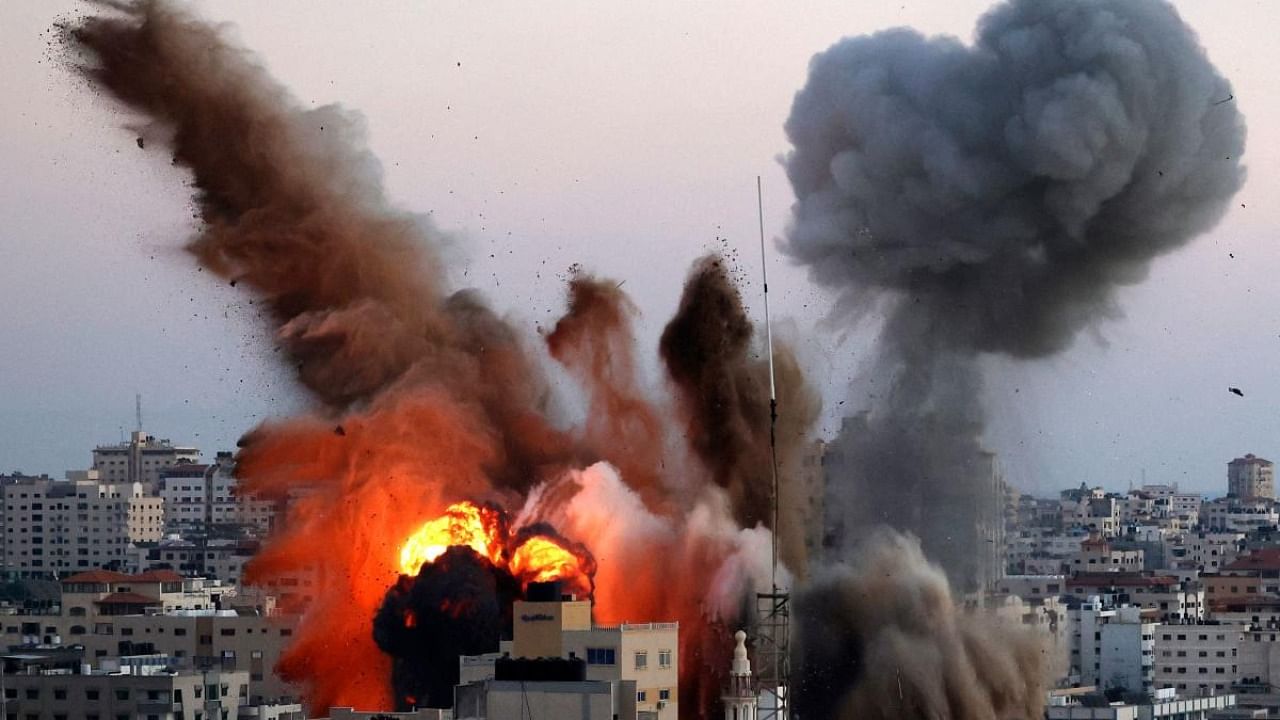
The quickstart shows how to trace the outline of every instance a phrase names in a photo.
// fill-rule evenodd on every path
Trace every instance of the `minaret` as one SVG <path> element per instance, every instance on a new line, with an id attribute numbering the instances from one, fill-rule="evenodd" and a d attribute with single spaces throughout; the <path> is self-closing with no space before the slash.
<path id="1" fill-rule="evenodd" d="M 758 698 L 753 687 L 751 666 L 745 645 L 746 633 L 739 629 L 734 636 L 736 643 L 733 653 L 729 685 L 722 697 L 725 709 L 724 720 L 757 720 Z"/>

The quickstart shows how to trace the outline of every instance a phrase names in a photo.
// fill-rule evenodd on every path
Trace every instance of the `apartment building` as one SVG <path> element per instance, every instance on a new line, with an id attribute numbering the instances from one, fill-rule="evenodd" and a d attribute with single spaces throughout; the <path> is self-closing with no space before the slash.
<path id="1" fill-rule="evenodd" d="M 1205 609 L 1205 591 L 1201 588 L 1193 586 L 1171 575 L 1115 572 L 1084 574 L 1066 580 L 1067 594 L 1083 597 L 1099 596 L 1109 608 L 1128 604 L 1156 611 L 1159 622 L 1175 622 L 1204 619 Z"/>
<path id="2" fill-rule="evenodd" d="M 200 452 L 196 447 L 175 445 L 169 439 L 158 439 L 139 430 L 131 433 L 128 440 L 117 444 L 97 446 L 93 451 L 93 469 L 97 470 L 102 481 L 110 483 L 141 483 L 152 492 L 159 483 L 161 473 L 167 468 L 180 463 L 198 463 L 200 458 Z"/>
<path id="3" fill-rule="evenodd" d="M 1138 549 L 1114 547 L 1111 542 L 1101 536 L 1095 535 L 1082 541 L 1077 551 L 1068 558 L 1068 569 L 1070 574 L 1109 572 L 1139 572 L 1143 570 L 1144 562 L 1144 550 Z"/>
<path id="4" fill-rule="evenodd" d="M 161 471 L 158 492 L 165 501 L 167 527 L 172 531 L 205 533 L 215 526 L 232 526 L 250 529 L 259 533 L 265 533 L 271 529 L 277 508 L 274 502 L 254 498 L 238 492 L 238 482 L 234 474 L 234 461 L 231 452 L 218 452 L 214 464 L 179 463 Z"/>
<path id="5" fill-rule="evenodd" d="M 6 718 L 29 720 L 227 720 L 237 717 L 239 709 L 248 704 L 248 678 L 246 672 L 181 668 L 164 656 L 122 657 L 105 661 L 96 669 L 83 663 L 78 651 L 59 651 L 11 653 L 2 657 L 5 675 L 3 706 Z"/>
<path id="6" fill-rule="evenodd" d="M 1228 463 L 1228 493 L 1230 497 L 1245 500 L 1256 500 L 1260 499 L 1275 500 L 1274 465 L 1271 461 L 1247 453 L 1244 457 L 1234 459 Z"/>
<path id="7" fill-rule="evenodd" d="M 154 654 L 169 656 L 197 668 L 249 672 L 248 696 L 254 705 L 267 701 L 293 701 L 298 692 L 271 672 L 294 633 L 297 617 L 244 610 L 217 609 L 226 604 L 213 587 L 195 587 L 195 582 L 168 571 L 155 571 L 134 576 L 96 571 L 65 578 L 59 615 L 13 615 L 0 618 L 4 630 L 0 640 L 5 646 L 57 645 L 72 644 L 82 646 L 87 659 L 95 661 L 115 656 Z"/>
<path id="8" fill-rule="evenodd" d="M 53 480 L 46 478 L 28 478 L 0 485 L 0 562 L 9 578 L 51 578 L 94 568 L 118 568 L 123 565 L 129 543 L 157 541 L 163 536 L 164 514 L 162 499 L 146 494 L 141 483 L 110 483 L 91 480 Z"/>
<path id="9" fill-rule="evenodd" d="M 678 694 L 679 657 L 678 622 L 629 623 L 611 626 L 592 625 L 590 602 L 561 597 L 555 584 L 535 585 L 529 589 L 530 600 L 516 602 L 514 608 L 512 655 L 518 658 L 577 658 L 585 660 L 585 681 L 633 682 L 635 686 L 635 705 L 638 712 L 650 712 L 655 720 L 674 720 L 679 717 Z M 485 672 L 472 668 L 463 676 L 484 677 Z"/>
<path id="10" fill-rule="evenodd" d="M 199 577 L 229 585 L 239 584 L 246 564 L 251 560 L 259 545 L 258 541 L 238 539 L 206 539 L 186 540 L 169 537 L 155 543 L 141 543 L 132 545 L 126 554 L 125 572 L 138 573 L 153 570 L 172 570 L 186 577 Z"/>
<path id="11" fill-rule="evenodd" d="M 1125 606 L 1109 609 L 1104 606 L 1101 598 L 1096 596 L 1068 611 L 1070 664 L 1081 679 L 1081 683 L 1105 689 L 1118 688 L 1131 692 L 1148 692 L 1154 687 L 1154 644 L 1157 625 L 1154 612 L 1133 606 Z"/>
<path id="12" fill-rule="evenodd" d="M 1179 696 L 1188 697 L 1219 695 L 1230 692 L 1241 676 L 1239 650 L 1246 628 L 1239 625 L 1207 623 L 1161 625 L 1157 628 L 1155 644 L 1155 682 L 1157 688 L 1174 688 Z"/>

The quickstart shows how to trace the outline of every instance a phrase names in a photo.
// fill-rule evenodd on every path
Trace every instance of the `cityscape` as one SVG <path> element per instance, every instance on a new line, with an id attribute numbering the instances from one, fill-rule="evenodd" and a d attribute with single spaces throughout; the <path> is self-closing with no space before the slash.
<path id="1" fill-rule="evenodd" d="M 0 720 L 1280 720 L 1280 505 L 1276 479 L 1280 268 L 1274 243 L 1280 114 L 1273 89 L 1280 5 L 1163 0 L 1029 0 L 580 3 L 342 3 L 319 0 L 14 0 L 0 11 L 0 267 Z"/>
<path id="2" fill-rule="evenodd" d="M 589 717 L 678 718 L 680 623 L 660 617 L 605 627 L 593 623 L 590 599 L 564 591 L 563 582 L 534 583 L 513 608 L 513 628 L 485 652 L 444 657 L 437 666 L 450 706 L 389 713 L 345 707 L 307 708 L 304 689 L 281 675 L 280 660 L 318 579 L 308 571 L 264 585 L 247 583 L 246 566 L 297 498 L 270 502 L 239 491 L 232 452 L 218 451 L 208 462 L 200 449 L 135 430 L 126 442 L 92 447 L 89 468 L 68 470 L 64 477 L 0 475 L 0 524 L 6 713 L 16 717 L 123 718 L 440 718 L 517 717 L 530 694 L 552 715 L 589 707 Z M 982 584 L 958 598 L 974 612 L 992 612 L 1005 624 L 1033 635 L 1046 656 L 1046 718 L 1266 718 L 1280 710 L 1280 519 L 1273 462 L 1247 453 L 1226 463 L 1220 493 L 1181 492 L 1176 484 L 1149 484 L 1116 491 L 1083 483 L 1046 498 L 1017 492 L 992 465 L 993 511 L 981 535 L 996 548 Z M 745 632 L 737 630 L 723 695 L 726 717 L 767 718 L 776 700 L 752 670 Z M 821 442 L 808 451 L 819 476 L 842 459 Z M 811 504 L 806 525 L 828 527 L 821 501 Z M 812 556 L 822 557 L 824 539 L 811 534 Z"/>

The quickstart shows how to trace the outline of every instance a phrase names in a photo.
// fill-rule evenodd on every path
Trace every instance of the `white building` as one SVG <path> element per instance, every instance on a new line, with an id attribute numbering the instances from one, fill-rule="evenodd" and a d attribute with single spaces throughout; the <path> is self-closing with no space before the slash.
<path id="1" fill-rule="evenodd" d="M 1207 530 L 1247 533 L 1261 528 L 1274 527 L 1280 522 L 1280 516 L 1277 512 L 1274 501 L 1264 500 L 1241 500 L 1233 498 L 1223 498 L 1218 500 L 1204 503 L 1201 510 L 1201 527 Z"/>
<path id="2" fill-rule="evenodd" d="M 740 630 L 734 634 L 735 642 L 728 686 L 722 696 L 725 720 L 757 720 L 758 714 L 759 699 L 753 686 L 751 667 L 745 645 L 746 633 Z"/>
<path id="3" fill-rule="evenodd" d="M 1106 689 L 1121 688 L 1133 692 L 1148 692 L 1154 686 L 1154 635 L 1157 625 L 1151 612 L 1131 606 L 1103 610 L 1101 598 L 1092 597 L 1077 609 L 1069 611 L 1070 633 L 1070 659 L 1072 668 L 1078 671 L 1082 684 L 1093 685 Z"/>
<path id="4" fill-rule="evenodd" d="M 1231 692 L 1234 684 L 1241 678 L 1239 651 L 1245 628 L 1234 625 L 1201 623 L 1160 625 L 1157 629 L 1155 646 L 1156 656 L 1155 680 L 1157 688 L 1172 688 L 1182 697 L 1219 695 Z"/>

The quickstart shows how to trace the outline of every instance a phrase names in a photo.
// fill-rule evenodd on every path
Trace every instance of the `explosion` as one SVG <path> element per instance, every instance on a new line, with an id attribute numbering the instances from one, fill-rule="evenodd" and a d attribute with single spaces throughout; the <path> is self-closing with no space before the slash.
<path id="1" fill-rule="evenodd" d="M 508 531 L 509 524 L 504 512 L 496 507 L 479 505 L 464 501 L 449 506 L 443 515 L 426 522 L 406 539 L 399 552 L 399 572 L 405 576 L 418 576 L 423 566 L 433 563 L 451 547 L 466 547 L 496 567 L 506 569 L 526 590 L 529 583 L 558 581 L 584 598 L 593 594 L 592 581 L 596 562 L 584 547 L 575 547 L 556 536 L 548 525 L 529 526 L 514 533 Z"/>
<path id="2" fill-rule="evenodd" d="M 768 494 L 758 462 L 724 455 L 768 445 L 767 361 L 753 354 L 756 338 L 727 270 L 715 257 L 696 264 L 662 350 L 670 396 L 653 398 L 638 377 L 632 328 L 636 308 L 614 282 L 577 273 L 568 286 L 568 310 L 538 345 L 492 311 L 473 290 L 449 291 L 438 251 L 444 236 L 426 220 L 389 206 L 358 115 L 337 106 L 305 107 L 269 78 L 250 54 L 226 40 L 221 29 L 159 0 L 116 4 L 70 29 L 70 38 L 85 54 L 81 70 L 92 82 L 163 130 L 175 164 L 191 170 L 200 225 L 187 248 L 209 273 L 248 291 L 276 329 L 275 343 L 315 403 L 300 417 L 265 422 L 242 437 L 236 459 L 241 491 L 288 507 L 278 527 L 244 572 L 247 583 L 274 585 L 312 577 L 314 592 L 285 606 L 303 617 L 277 668 L 317 714 L 335 705 L 382 711 L 419 703 L 444 704 L 458 653 L 494 652 L 508 627 L 511 603 L 533 582 L 556 578 L 580 595 L 594 597 L 593 619 L 601 625 L 652 620 L 680 622 L 680 706 L 694 716 L 712 716 L 730 656 L 729 633 L 743 624 L 748 595 L 771 584 L 771 517 L 759 509 Z M 540 370 L 544 353 L 567 369 L 588 399 L 588 413 L 579 423 L 555 415 L 551 386 Z M 793 464 L 817 409 L 797 401 L 782 411 L 778 453 L 783 467 Z M 799 372 L 778 379 L 785 397 L 812 398 Z M 780 367 L 799 368 L 785 347 L 774 351 Z M 803 556 L 784 534 L 780 539 L 783 558 Z"/>
<path id="3" fill-rule="evenodd" d="M 409 536 L 400 549 L 400 577 L 388 590 L 373 620 L 373 637 L 379 648 L 392 659 L 391 682 L 396 709 L 409 710 L 418 707 L 450 707 L 458 677 L 458 656 L 494 652 L 500 639 L 512 634 L 511 604 L 526 594 L 531 584 L 554 582 L 575 596 L 590 598 L 596 562 L 586 549 L 563 540 L 546 524 L 534 524 L 511 533 L 507 515 L 497 507 L 463 501 L 449 506 L 441 516 L 426 522 Z"/>
<path id="4" fill-rule="evenodd" d="M 539 347 L 469 290 L 450 290 L 439 255 L 445 236 L 428 221 L 390 206 L 359 116 L 338 106 L 304 107 L 217 28 L 159 0 L 113 3 L 69 29 L 87 79 L 159 128 L 175 164 L 191 171 L 199 226 L 187 248 L 205 270 L 251 294 L 276 330 L 275 342 L 314 404 L 301 416 L 263 423 L 242 437 L 236 472 L 244 492 L 288 506 L 280 526 L 245 571 L 248 583 L 271 584 L 307 575 L 316 579 L 313 596 L 287 607 L 303 616 L 277 671 L 298 686 L 311 712 L 344 705 L 373 710 L 445 703 L 459 654 L 493 652 L 509 627 L 512 603 L 533 583 L 556 579 L 594 601 L 594 621 L 609 624 L 646 619 L 679 621 L 681 714 L 711 718 L 748 596 L 771 585 L 772 503 L 777 503 L 782 586 L 808 572 L 802 534 L 812 500 L 784 482 L 772 497 L 767 360 L 753 353 L 759 340 L 720 258 L 697 262 L 659 347 L 668 393 L 653 398 L 638 377 L 631 323 L 637 309 L 613 282 L 578 273 L 569 284 L 567 310 Z M 1114 313 L 1117 287 L 1140 280 L 1152 260 L 1212 226 L 1242 179 L 1243 123 L 1222 80 L 1171 7 L 1156 0 L 1011 0 L 984 19 L 973 48 L 901 30 L 843 41 L 815 59 L 785 128 L 794 148 L 784 162 L 797 199 L 785 249 L 858 317 L 888 307 L 883 342 L 866 382 L 886 387 L 845 447 L 847 477 L 831 469 L 826 501 L 832 550 L 853 563 L 820 571 L 797 598 L 797 708 L 843 717 L 1035 717 L 1040 703 L 1034 658 L 1026 645 L 991 641 L 957 615 L 943 569 L 959 588 L 984 549 L 977 509 L 991 507 L 981 446 L 980 353 L 1035 358 L 1061 351 L 1083 329 Z M 789 350 L 778 347 L 777 457 L 782 478 L 796 477 L 818 405 Z M 541 352 L 565 368 L 587 397 L 587 417 L 576 423 L 557 415 Z M 880 521 L 921 536 L 915 541 L 864 542 Z M 953 682 L 975 689 L 973 697 L 952 697 Z"/>

